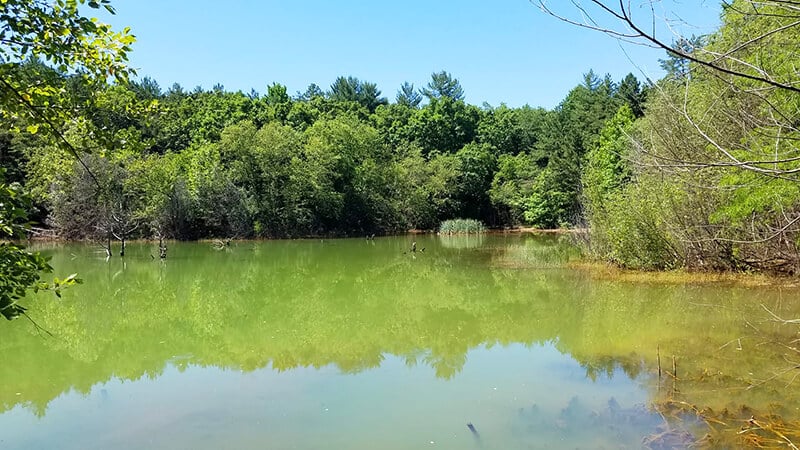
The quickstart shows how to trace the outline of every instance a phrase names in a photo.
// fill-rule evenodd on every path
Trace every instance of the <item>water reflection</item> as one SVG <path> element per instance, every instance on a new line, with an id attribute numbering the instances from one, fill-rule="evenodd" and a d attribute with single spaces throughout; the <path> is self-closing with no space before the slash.
<path id="1" fill-rule="evenodd" d="M 24 320 L 4 324 L 2 348 L 5 361 L 0 371 L 0 428 L 26 430 L 24 424 L 40 427 L 36 438 L 51 439 L 74 419 L 91 424 L 118 444 L 120 424 L 145 420 L 151 413 L 185 406 L 124 437 L 136 448 L 134 436 L 158 436 L 150 427 L 173 429 L 187 448 L 197 431 L 221 428 L 220 436 L 267 439 L 280 448 L 359 447 L 418 447 L 432 441 L 458 449 L 477 444 L 465 424 L 473 422 L 487 446 L 491 438 L 511 449 L 569 441 L 578 446 L 596 447 L 658 435 L 657 417 L 643 411 L 654 402 L 676 401 L 721 410 L 745 404 L 759 411 L 778 401 L 788 410 L 795 407 L 777 387 L 793 390 L 790 373 L 748 390 L 785 366 L 783 342 L 790 342 L 797 330 L 767 320 L 760 303 L 785 317 L 800 317 L 796 305 L 782 300 L 789 294 L 765 287 L 757 290 L 729 286 L 636 284 L 601 281 L 565 265 L 575 252 L 557 238 L 485 237 L 473 247 L 446 245 L 436 237 L 418 236 L 375 240 L 297 241 L 238 243 L 221 252 L 206 244 L 171 245 L 168 261 L 152 260 L 150 246 L 130 246 L 125 264 L 117 258 L 105 263 L 90 247 L 68 246 L 51 250 L 57 270 L 79 271 L 87 283 L 67 292 L 61 302 L 42 298 L 30 306 L 34 319 L 56 337 L 41 336 Z M 315 416 L 322 404 L 337 405 L 338 422 Z M 658 356 L 667 373 L 675 356 L 679 376 L 657 378 Z M 115 413 L 76 414 L 88 404 L 106 405 Z M 242 429 L 272 423 L 267 436 Z M 213 438 L 201 433 L 205 448 L 216 448 Z M 663 439 L 681 439 L 685 425 Z M 426 252 L 407 253 L 413 240 Z M 38 425 L 23 412 L 28 410 L 41 419 Z M 619 432 L 603 433 L 613 423 Z M 170 446 L 148 441 L 146 447 Z"/>
<path id="2" fill-rule="evenodd" d="M 450 249 L 472 249 L 481 247 L 484 243 L 486 239 L 486 234 L 455 234 L 453 235 L 439 235 L 439 241 L 442 247 Z"/>
<path id="3" fill-rule="evenodd" d="M 657 432 L 659 423 L 644 407 L 645 393 L 624 376 L 600 377 L 595 383 L 586 384 L 579 364 L 550 346 L 515 346 L 471 349 L 459 376 L 445 382 L 421 367 L 409 368 L 401 358 L 387 355 L 380 367 L 345 376 L 334 366 L 277 371 L 267 368 L 246 372 L 209 367 L 168 365 L 158 377 L 126 381 L 115 378 L 97 385 L 84 395 L 68 391 L 52 401 L 45 416 L 38 419 L 18 407 L 0 417 L 6 443 L 12 448 L 100 449 L 177 448 L 413 448 L 433 446 L 437 448 L 543 448 L 587 446 L 594 448 L 638 445 L 643 437 Z M 480 440 L 467 429 L 467 423 L 473 423 Z"/>

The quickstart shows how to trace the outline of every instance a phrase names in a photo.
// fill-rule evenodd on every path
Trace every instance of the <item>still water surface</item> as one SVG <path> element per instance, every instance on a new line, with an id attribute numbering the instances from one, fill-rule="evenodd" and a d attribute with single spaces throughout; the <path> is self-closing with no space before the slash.
<path id="1" fill-rule="evenodd" d="M 374 239 L 243 242 L 219 250 L 206 243 L 170 244 L 168 260 L 159 262 L 154 245 L 131 245 L 125 258 L 104 259 L 92 246 L 68 245 L 46 249 L 59 276 L 78 271 L 86 284 L 68 290 L 60 301 L 47 295 L 28 302 L 32 319 L 53 336 L 40 332 L 26 319 L 2 324 L 0 387 L 0 448 L 49 449 L 385 448 L 391 449 L 436 448 L 458 449 L 601 448 L 681 447 L 709 433 L 718 445 L 739 445 L 735 434 L 751 415 L 773 413 L 795 421 L 800 407 L 791 364 L 797 354 L 791 347 L 799 326 L 776 322 L 766 309 L 781 317 L 800 318 L 797 290 L 768 287 L 749 288 L 730 284 L 659 284 L 606 280 L 567 264 L 576 254 L 563 238 L 510 235 L 463 238 L 412 236 Z M 684 413 L 691 409 L 729 414 L 712 427 Z M 417 241 L 417 253 L 410 254 L 411 241 Z"/>

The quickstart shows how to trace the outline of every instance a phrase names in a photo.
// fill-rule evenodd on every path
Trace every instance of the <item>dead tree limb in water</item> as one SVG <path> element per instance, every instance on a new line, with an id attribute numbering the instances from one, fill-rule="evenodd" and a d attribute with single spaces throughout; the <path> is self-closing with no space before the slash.
<path id="1" fill-rule="evenodd" d="M 164 244 L 162 235 L 159 235 L 159 258 L 162 260 L 166 259 L 167 255 L 167 248 L 166 244 Z"/>

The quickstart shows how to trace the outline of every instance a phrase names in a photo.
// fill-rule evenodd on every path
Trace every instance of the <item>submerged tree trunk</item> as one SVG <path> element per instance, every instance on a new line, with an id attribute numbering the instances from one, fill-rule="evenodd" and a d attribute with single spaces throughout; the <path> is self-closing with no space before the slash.
<path id="1" fill-rule="evenodd" d="M 112 256 L 111 241 L 111 234 L 112 233 L 108 232 L 106 238 L 106 244 L 105 248 L 107 256 L 107 259 L 111 257 Z"/>
<path id="2" fill-rule="evenodd" d="M 167 255 L 167 248 L 165 244 L 163 242 L 163 237 L 159 235 L 159 256 L 162 260 L 166 259 Z"/>

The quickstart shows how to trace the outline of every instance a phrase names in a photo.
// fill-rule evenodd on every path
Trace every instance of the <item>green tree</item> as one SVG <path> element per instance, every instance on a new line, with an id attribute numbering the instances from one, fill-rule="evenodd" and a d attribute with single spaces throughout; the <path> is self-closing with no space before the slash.
<path id="1" fill-rule="evenodd" d="M 366 108 L 369 112 L 374 112 L 378 106 L 388 104 L 387 98 L 380 97 L 381 91 L 377 89 L 377 85 L 373 83 L 362 81 L 355 77 L 350 76 L 348 77 L 338 77 L 331 86 L 330 92 L 328 97 L 335 102 L 354 102 L 359 104 Z"/>
<path id="2" fill-rule="evenodd" d="M 302 164 L 304 145 L 302 134 L 289 127 L 272 122 L 258 130 L 249 120 L 225 129 L 219 145 L 221 162 L 225 170 L 226 176 L 236 188 L 245 208 L 247 219 L 251 226 L 251 233 L 260 237 L 275 237 L 296 236 L 304 232 L 309 233 L 309 217 L 307 192 L 304 191 L 306 180 L 302 180 L 293 173 Z"/>
<path id="3" fill-rule="evenodd" d="M 303 93 L 298 92 L 296 96 L 297 100 L 304 101 L 309 101 L 317 97 L 324 97 L 325 95 L 324 91 L 316 84 L 312 83 L 307 87 L 306 91 L 302 92 Z"/>
<path id="4" fill-rule="evenodd" d="M 274 121 L 284 124 L 287 123 L 288 118 L 293 106 L 293 103 L 287 92 L 287 87 L 278 83 L 273 83 L 267 87 L 267 92 L 264 97 L 254 102 L 253 109 L 250 113 L 249 116 L 257 126 L 261 126 L 267 123 Z"/>
<path id="5" fill-rule="evenodd" d="M 187 238 L 187 230 L 192 222 L 192 206 L 186 186 L 182 157 L 174 152 L 162 155 L 151 154 L 140 158 L 132 158 L 127 167 L 126 189 L 136 200 L 133 216 L 141 223 L 140 235 L 164 238 Z"/>
<path id="6" fill-rule="evenodd" d="M 319 96 L 315 96 L 311 101 L 297 101 L 292 103 L 292 107 L 287 115 L 287 124 L 299 131 L 303 131 L 313 124 L 323 113 L 318 106 L 320 104 L 325 101 L 323 97 Z"/>
<path id="7" fill-rule="evenodd" d="M 392 161 L 391 152 L 383 143 L 380 135 L 376 129 L 352 116 L 341 116 L 336 119 L 317 121 L 307 132 L 306 160 L 313 169 L 322 189 L 317 189 L 315 204 L 320 227 L 326 230 L 338 230 L 345 233 L 390 230 L 394 228 L 397 220 L 391 204 L 391 172 Z"/>
<path id="8" fill-rule="evenodd" d="M 533 183 L 530 196 L 526 199 L 524 217 L 526 222 L 538 228 L 550 229 L 568 226 L 577 222 L 579 211 L 578 195 L 580 187 L 576 185 L 575 168 L 570 160 L 574 155 L 567 157 L 555 158 L 545 169 L 540 172 Z"/>
<path id="9" fill-rule="evenodd" d="M 46 127 L 68 151 L 78 154 L 69 142 L 59 137 L 64 122 L 72 119 L 71 114 L 56 106 L 62 99 L 56 86 L 24 79 L 17 76 L 20 65 L 30 57 L 36 57 L 64 72 L 70 70 L 80 72 L 86 81 L 103 80 L 110 76 L 125 82 L 130 71 L 125 65 L 130 46 L 134 39 L 127 28 L 120 33 L 113 32 L 109 26 L 82 16 L 79 11 L 79 5 L 86 2 L 60 0 L 51 4 L 40 0 L 6 0 L 0 6 L 0 17 L 3 33 L 3 44 L 0 48 L 0 96 L 2 117 L 8 120 L 25 117 L 32 121 L 27 130 L 34 133 L 41 127 Z M 103 7 L 113 13 L 108 0 L 88 1 L 90 8 Z"/>
<path id="10" fill-rule="evenodd" d="M 139 81 L 134 80 L 129 83 L 130 88 L 140 100 L 155 100 L 162 97 L 162 92 L 160 87 L 156 81 L 149 77 L 145 76 Z"/>
<path id="11" fill-rule="evenodd" d="M 457 217 L 478 219 L 486 223 L 495 224 L 497 220 L 494 213 L 489 196 L 489 192 L 493 178 L 497 169 L 497 161 L 492 147 L 486 144 L 469 143 L 454 154 L 458 162 L 459 172 L 456 182 L 456 197 L 461 206 Z"/>
<path id="12" fill-rule="evenodd" d="M 186 180 L 188 193 L 194 208 L 192 215 L 196 221 L 193 231 L 197 234 L 191 237 L 244 237 L 252 234 L 252 223 L 248 215 L 245 201 L 241 191 L 230 178 L 223 164 L 219 145 L 209 143 L 192 147 L 183 151 L 183 156 L 186 160 Z"/>
<path id="13" fill-rule="evenodd" d="M 511 225 L 523 224 L 527 198 L 533 194 L 533 185 L 541 169 L 527 152 L 515 155 L 501 154 L 498 159 L 498 169 L 493 178 L 491 187 L 489 191 L 489 196 L 492 203 L 499 212 L 501 221 Z"/>
<path id="14" fill-rule="evenodd" d="M 413 140 L 414 132 L 411 122 L 416 110 L 408 106 L 401 103 L 379 106 L 371 118 L 374 123 L 376 128 L 382 136 L 385 143 L 393 149 L 398 149 L 407 145 Z"/>
<path id="15" fill-rule="evenodd" d="M 278 83 L 274 83 L 269 85 L 267 89 L 267 93 L 265 97 L 265 100 L 268 104 L 275 105 L 286 103 L 289 103 L 291 100 L 287 92 L 287 87 Z"/>
<path id="16" fill-rule="evenodd" d="M 427 87 L 422 89 L 422 93 L 430 100 L 439 99 L 446 97 L 456 101 L 463 100 L 464 96 L 464 92 L 458 80 L 454 78 L 447 72 L 443 70 L 440 72 L 436 72 L 431 75 L 431 80 L 427 85 Z"/>
<path id="17" fill-rule="evenodd" d="M 602 129 L 597 144 L 590 149 L 586 156 L 586 162 L 582 178 L 583 192 L 591 215 L 595 212 L 601 211 L 609 196 L 620 190 L 622 186 L 630 180 L 632 173 L 630 162 L 629 149 L 632 137 L 632 129 L 635 118 L 630 106 L 624 104 Z"/>
<path id="18" fill-rule="evenodd" d="M 636 78 L 633 74 L 628 73 L 619 84 L 616 91 L 616 97 L 621 101 L 627 104 L 636 118 L 644 116 L 644 109 L 643 111 L 647 93 L 647 89 L 642 87 L 641 83 Z"/>
<path id="19" fill-rule="evenodd" d="M 476 134 L 481 115 L 480 110 L 476 107 L 448 97 L 432 98 L 426 106 L 416 111 L 410 121 L 414 141 L 427 153 L 435 151 L 454 152 L 458 150 L 475 139 Z"/>
<path id="20" fill-rule="evenodd" d="M 531 154 L 538 161 L 546 161 L 544 170 L 540 172 L 532 186 L 532 193 L 526 203 L 525 219 L 534 226 L 550 228 L 566 226 L 577 223 L 583 219 L 580 200 L 582 164 L 586 153 L 595 143 L 606 120 L 616 112 L 620 102 L 616 96 L 616 84 L 607 76 L 601 79 L 592 70 L 583 76 L 585 81 L 571 90 L 555 111 L 545 116 L 541 135 Z"/>
<path id="21" fill-rule="evenodd" d="M 504 105 L 486 110 L 478 125 L 477 136 L 478 141 L 493 146 L 499 154 L 508 154 L 515 155 L 533 148 L 541 137 L 545 118 L 547 111 L 542 108 L 532 108 L 527 106 L 520 108 L 510 108 Z"/>
<path id="22" fill-rule="evenodd" d="M 434 229 L 438 227 L 441 221 L 456 217 L 461 207 L 456 186 L 460 172 L 460 166 L 459 161 L 454 154 L 433 153 L 422 168 L 412 174 L 415 180 L 415 193 L 418 198 L 424 200 L 423 204 L 418 203 L 412 213 L 415 228 Z M 404 160 L 404 164 L 408 161 Z"/>
<path id="23" fill-rule="evenodd" d="M 690 60 L 684 56 L 693 54 L 702 48 L 704 44 L 704 37 L 692 35 L 691 37 L 679 37 L 672 45 L 672 51 L 667 53 L 667 58 L 659 60 L 660 66 L 666 73 L 666 78 L 670 80 L 684 80 L 690 76 Z"/>
<path id="24" fill-rule="evenodd" d="M 397 93 L 396 98 L 397 105 L 398 104 L 412 108 L 417 108 L 420 104 L 422 100 L 422 95 L 415 90 L 413 83 L 404 82 L 401 86 Z"/>
<path id="25" fill-rule="evenodd" d="M 192 94 L 183 101 L 189 103 L 190 116 L 186 119 L 186 125 L 190 132 L 191 139 L 193 143 L 201 144 L 207 142 L 215 142 L 219 140 L 222 130 L 227 126 L 246 120 L 254 102 L 241 92 L 225 92 L 219 84 L 211 91 L 200 91 Z"/>

